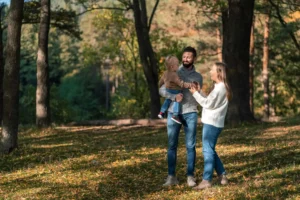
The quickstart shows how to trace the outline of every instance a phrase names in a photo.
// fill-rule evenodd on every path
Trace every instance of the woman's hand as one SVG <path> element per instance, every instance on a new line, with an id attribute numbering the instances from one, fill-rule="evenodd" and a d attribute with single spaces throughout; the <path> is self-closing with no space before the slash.
<path id="1" fill-rule="evenodd" d="M 192 94 L 195 94 L 193 93 L 197 91 L 195 87 L 193 85 L 189 90 Z"/>
<path id="2" fill-rule="evenodd" d="M 197 91 L 200 91 L 201 89 L 200 84 L 198 82 L 194 81 L 193 84 L 193 85 Z"/>
<path id="3" fill-rule="evenodd" d="M 200 91 L 201 87 L 200 89 L 200 84 L 198 82 L 194 81 L 191 88 L 188 90 L 193 94 L 195 93 L 193 92 Z"/>
<path id="4" fill-rule="evenodd" d="M 183 98 L 183 94 L 182 93 L 178 93 L 180 94 L 177 94 L 175 98 L 176 102 L 181 102 Z"/>

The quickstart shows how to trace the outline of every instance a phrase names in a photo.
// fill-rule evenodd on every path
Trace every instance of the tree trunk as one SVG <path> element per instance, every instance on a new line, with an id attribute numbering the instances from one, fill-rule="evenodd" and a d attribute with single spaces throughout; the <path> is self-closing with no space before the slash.
<path id="1" fill-rule="evenodd" d="M 18 133 L 18 122 L 19 84 L 20 55 L 20 42 L 23 10 L 24 0 L 11 0 L 9 16 L 8 17 L 8 22 L 6 51 L 6 55 L 4 72 L 5 76 L 4 77 L 3 88 L 4 92 L 3 105 L 3 115 L 2 138 L 1 140 L 2 150 L 5 153 L 9 153 L 17 147 Z"/>
<path id="2" fill-rule="evenodd" d="M 217 51 L 218 61 L 221 62 L 222 62 L 222 38 L 219 25 L 217 25 L 216 28 L 217 45 Z M 219 17 L 216 13 L 215 18 L 216 22 L 219 22 Z"/>
<path id="3" fill-rule="evenodd" d="M 264 94 L 263 92 L 264 102 L 264 108 L 263 117 L 264 119 L 268 119 L 269 117 L 269 80 L 268 73 L 269 55 L 269 47 L 268 43 L 269 39 L 269 21 L 270 17 L 269 14 L 266 14 L 264 22 L 264 34 L 263 53 L 263 71 L 262 69 L 263 82 Z"/>
<path id="4" fill-rule="evenodd" d="M 41 0 L 41 16 L 40 21 L 39 38 L 38 42 L 37 63 L 37 78 L 36 101 L 36 125 L 39 127 L 48 127 L 50 124 L 50 99 L 49 101 L 50 96 L 49 76 L 48 50 L 48 37 L 50 25 L 50 0 Z"/>
<path id="5" fill-rule="evenodd" d="M 2 18 L 2 12 L 4 12 L 4 10 L 5 4 L 1 4 L 0 7 L 0 122 L 2 125 L 3 108 L 3 82 L 4 68 L 3 47 L 3 39 Z"/>
<path id="6" fill-rule="evenodd" d="M 254 120 L 253 114 L 250 110 L 249 99 L 249 59 L 250 37 L 253 16 L 254 0 L 228 0 L 228 8 L 222 11 L 223 39 L 223 46 L 222 50 L 223 58 L 224 62 L 228 64 L 228 78 L 233 94 L 233 98 L 229 105 L 228 112 L 228 119 L 229 123 L 234 124 L 238 123 L 241 121 L 250 121 Z"/>
<path id="7" fill-rule="evenodd" d="M 249 74 L 249 78 L 250 96 L 250 109 L 253 114 L 254 114 L 254 102 L 253 104 L 254 96 L 254 51 L 255 49 L 254 44 L 255 40 L 254 36 L 255 20 L 255 16 L 253 16 L 253 21 L 251 30 L 250 45 L 250 51 L 249 49 L 250 55 L 250 61 L 249 68 L 250 66 Z"/>
<path id="8" fill-rule="evenodd" d="M 276 87 L 275 83 L 272 84 L 271 85 L 270 83 L 271 89 L 270 93 L 273 100 L 273 103 L 276 95 Z M 274 102 L 272 105 L 271 103 L 270 110 L 270 115 L 271 117 L 275 117 L 276 115 L 276 109 L 275 105 L 276 106 Z"/>
<path id="9" fill-rule="evenodd" d="M 133 7 L 135 23 L 135 27 L 137 35 L 139 47 L 139 52 L 141 61 L 143 68 L 144 73 L 148 84 L 150 94 L 150 98 L 151 102 L 150 109 L 151 113 L 150 118 L 157 118 L 157 114 L 159 113 L 160 109 L 160 99 L 158 89 L 158 63 L 150 41 L 148 22 L 146 6 L 145 0 L 133 0 Z"/>

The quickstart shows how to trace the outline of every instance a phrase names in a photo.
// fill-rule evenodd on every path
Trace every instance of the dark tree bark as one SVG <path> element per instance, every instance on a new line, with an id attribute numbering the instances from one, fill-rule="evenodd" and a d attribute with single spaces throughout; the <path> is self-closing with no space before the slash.
<path id="1" fill-rule="evenodd" d="M 253 21 L 251 30 L 250 45 L 250 49 L 249 51 L 250 55 L 250 59 L 249 68 L 250 66 L 249 73 L 249 83 L 250 91 L 249 89 L 250 95 L 250 109 L 253 114 L 254 114 L 254 58 L 254 51 L 255 49 L 254 44 L 255 38 L 254 38 L 255 20 L 255 16 L 253 16 Z"/>
<path id="2" fill-rule="evenodd" d="M 50 124 L 50 91 L 49 80 L 48 45 L 48 39 L 50 24 L 50 0 L 41 0 L 41 11 L 40 24 L 38 44 L 37 61 L 37 78 L 36 101 L 36 123 L 37 127 L 48 127 Z"/>
<path id="3" fill-rule="evenodd" d="M 2 148 L 2 152 L 9 153 L 19 145 L 17 144 L 18 138 L 18 123 L 19 83 L 20 56 L 20 41 L 22 21 L 24 0 L 11 0 L 9 16 L 8 17 L 8 24 L 7 35 L 8 35 L 6 47 L 6 53 L 4 73 L 5 74 L 4 79 L 3 88 L 4 92 L 3 105 L 3 118 L 2 135 L 1 144 Z"/>
<path id="4" fill-rule="evenodd" d="M 268 119 L 269 117 L 269 78 L 268 74 L 269 56 L 269 44 L 268 46 L 269 40 L 269 23 L 270 17 L 268 11 L 264 19 L 264 33 L 263 52 L 263 60 L 262 58 L 263 64 L 263 68 L 262 72 L 263 80 L 263 87 L 264 91 L 263 95 L 264 101 L 264 108 L 263 117 L 264 119 Z"/>
<path id="5" fill-rule="evenodd" d="M 250 36 L 253 17 L 254 0 L 228 0 L 228 7 L 222 10 L 223 39 L 223 46 L 222 50 L 223 58 L 224 62 L 228 64 L 228 78 L 233 94 L 233 98 L 229 105 L 228 112 L 228 119 L 229 123 L 234 124 L 238 123 L 241 121 L 250 121 L 254 120 L 253 114 L 250 110 L 249 99 L 249 58 Z"/>
<path id="6" fill-rule="evenodd" d="M 5 9 L 6 4 L 2 3 L 1 5 L 0 3 L 0 123 L 2 123 L 3 109 L 3 83 L 4 67 L 3 48 L 3 36 L 2 17 L 2 12 L 4 12 L 4 7 Z"/>
<path id="7" fill-rule="evenodd" d="M 151 104 L 150 108 L 151 114 L 150 116 L 152 119 L 157 118 L 157 114 L 159 113 L 160 109 L 160 99 L 158 89 L 158 62 L 154 52 L 151 44 L 150 39 L 149 31 L 154 12 L 152 12 L 149 25 L 148 24 L 148 20 L 147 13 L 146 4 L 145 0 L 133 0 L 133 8 L 135 23 L 135 27 L 137 35 L 139 47 L 139 52 L 141 61 L 143 68 L 144 73 L 148 84 L 150 95 Z"/>

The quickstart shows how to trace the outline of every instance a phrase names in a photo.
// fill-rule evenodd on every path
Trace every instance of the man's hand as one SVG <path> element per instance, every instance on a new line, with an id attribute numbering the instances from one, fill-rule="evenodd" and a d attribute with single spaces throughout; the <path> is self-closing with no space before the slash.
<path id="1" fill-rule="evenodd" d="M 182 93 L 178 93 L 180 94 L 177 94 L 175 98 L 176 102 L 181 102 L 183 98 L 183 94 Z"/>

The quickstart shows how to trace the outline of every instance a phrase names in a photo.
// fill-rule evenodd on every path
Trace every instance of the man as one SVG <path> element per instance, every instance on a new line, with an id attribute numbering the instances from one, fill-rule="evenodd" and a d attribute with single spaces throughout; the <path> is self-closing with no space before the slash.
<path id="1" fill-rule="evenodd" d="M 192 187 L 196 186 L 196 181 L 194 177 L 194 173 L 196 153 L 195 149 L 196 141 L 196 133 L 198 114 L 197 106 L 198 104 L 191 94 L 188 89 L 183 89 L 182 94 L 174 95 L 167 93 L 164 87 L 162 86 L 159 91 L 161 96 L 174 100 L 180 101 L 182 98 L 182 113 L 179 117 L 182 124 L 176 123 L 175 121 L 171 120 L 172 114 L 168 114 L 167 126 L 168 140 L 168 149 L 167 153 L 168 165 L 168 176 L 163 186 L 175 185 L 179 183 L 178 182 L 175 171 L 176 167 L 177 154 L 178 138 L 181 127 L 184 126 L 185 138 L 187 153 L 187 182 L 188 186 Z M 180 78 L 185 82 L 191 82 L 191 83 L 195 81 L 199 83 L 202 88 L 202 76 L 195 71 L 194 62 L 196 59 L 196 50 L 192 47 L 186 47 L 183 51 L 182 60 L 182 64 L 177 72 Z M 167 112 L 171 113 L 173 109 L 172 103 Z"/>

